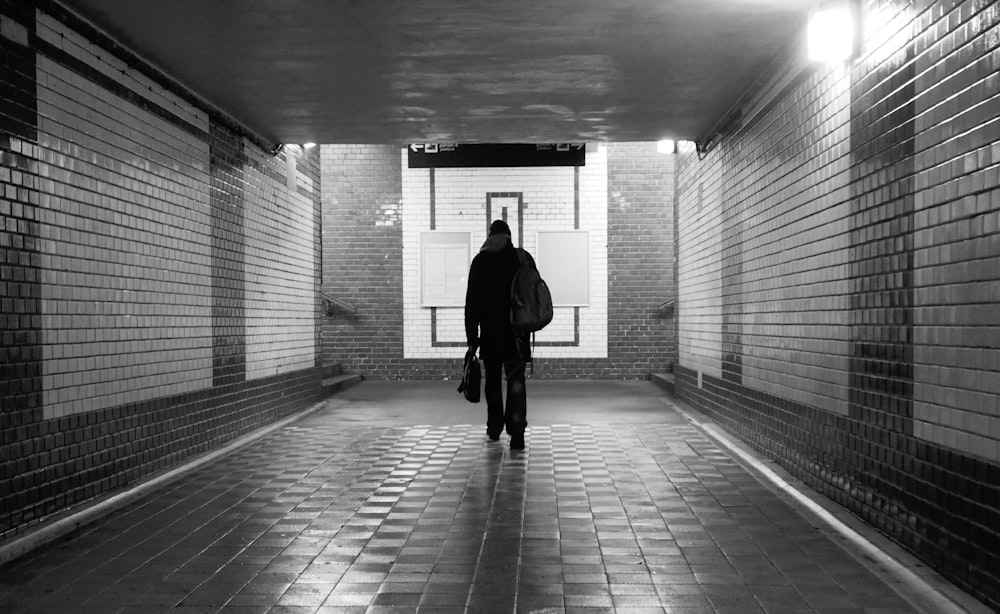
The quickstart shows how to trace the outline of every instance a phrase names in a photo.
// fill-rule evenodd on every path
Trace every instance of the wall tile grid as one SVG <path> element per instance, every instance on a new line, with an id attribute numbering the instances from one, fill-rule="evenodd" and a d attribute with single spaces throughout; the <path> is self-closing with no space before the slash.
<path id="1" fill-rule="evenodd" d="M 43 376 L 45 418 L 53 418 L 197 390 L 211 384 L 211 272 L 205 232 L 209 227 L 208 194 L 193 189 L 197 182 L 207 183 L 206 165 L 177 167 L 175 160 L 207 158 L 206 146 L 163 120 L 136 108 L 113 104 L 113 95 L 93 86 L 87 76 L 68 69 L 49 57 L 38 57 L 39 162 L 40 192 L 47 195 L 39 210 L 41 256 Z M 38 21 L 38 37 L 88 65 L 116 69 L 99 60 L 95 46 L 51 17 L 43 14 Z M 207 131 L 208 118 L 184 108 L 194 128 Z M 147 175 L 137 170 L 146 164 L 154 171 Z"/>
<path id="2" fill-rule="evenodd" d="M 722 267 L 720 225 L 715 221 L 720 217 L 718 169 L 714 182 L 710 172 L 695 173 L 682 163 L 689 157 L 695 155 L 686 143 L 680 143 L 678 153 L 679 158 L 676 190 L 678 194 L 676 214 L 678 230 L 677 253 L 678 303 L 676 309 L 679 332 L 677 338 L 679 362 L 687 368 L 721 378 L 722 338 Z"/>
<path id="3" fill-rule="evenodd" d="M 996 305 L 1000 297 L 1000 176 L 998 49 L 1000 8 L 988 2 L 915 3 L 869 0 L 864 6 L 866 41 L 852 68 L 806 66 L 795 46 L 746 102 L 740 123 L 703 156 L 686 147 L 678 158 L 679 348 L 678 393 L 818 489 L 868 520 L 994 608 L 1000 607 L 1000 337 Z"/>
<path id="4" fill-rule="evenodd" d="M 356 314 L 340 310 L 325 318 L 323 328 L 323 354 L 326 362 L 341 362 L 347 371 L 367 375 L 384 372 L 386 378 L 399 378 L 403 372 L 403 299 L 400 289 L 403 284 L 402 235 L 402 192 L 398 145 L 321 145 L 321 183 L 323 210 L 323 292 L 355 308 Z"/>
<path id="5" fill-rule="evenodd" d="M 323 225 L 322 189 L 320 185 L 322 156 L 318 146 L 298 160 L 297 177 L 305 185 L 297 186 L 299 193 L 308 193 L 313 213 L 312 224 L 312 269 L 314 273 L 312 280 L 314 307 L 317 317 L 313 317 L 313 364 L 321 367 L 323 363 L 323 325 L 326 309 L 326 303 L 322 295 L 323 281 Z"/>
<path id="6" fill-rule="evenodd" d="M 307 151 L 296 145 L 287 145 L 285 149 L 286 160 L 292 161 L 283 168 L 270 168 L 281 162 L 258 148 L 246 147 L 249 169 L 261 169 L 248 174 L 248 193 L 254 196 L 245 199 L 246 235 L 248 246 L 246 257 L 246 311 L 247 379 L 254 379 L 303 370 L 316 365 L 315 341 L 317 309 L 315 299 L 319 274 L 314 251 L 315 204 L 314 192 L 318 191 L 310 177 L 302 172 L 310 167 L 297 161 L 302 158 L 319 160 L 319 153 L 315 149 Z"/>
<path id="7" fill-rule="evenodd" d="M 0 38 L 0 82 L 5 83 L 0 100 L 0 185 L 4 191 L 0 195 L 0 325 L 0 391 L 3 401 L 0 421 L 21 420 L 40 411 L 42 400 L 41 289 L 38 270 L 40 265 L 38 234 L 37 154 L 32 143 L 37 137 L 37 110 L 35 52 L 25 44 L 34 29 L 33 10 L 28 6 L 8 0 L 0 3 L 2 34 Z"/>
<path id="8" fill-rule="evenodd" d="M 244 334 L 246 327 L 246 243 L 244 239 L 246 226 L 245 211 L 242 204 L 246 194 L 246 176 L 244 170 L 244 156 L 239 135 L 223 126 L 211 126 L 209 138 L 211 183 L 210 204 L 213 214 L 211 218 L 211 261 L 214 265 L 211 278 L 213 315 L 212 322 L 212 384 L 216 386 L 235 384 L 245 381 L 247 372 L 246 338 Z"/>
<path id="9" fill-rule="evenodd" d="M 0 536 L 72 504 L 114 489 L 296 409 L 317 397 L 318 259 L 313 243 L 319 198 L 305 190 L 286 190 L 286 161 L 272 158 L 234 127 L 115 44 L 54 5 L 0 2 L 4 34 L 0 39 L 5 87 L 0 97 L 0 184 L 3 324 L 0 431 Z M 318 165 L 314 160 L 301 166 L 318 179 Z"/>
<path id="10" fill-rule="evenodd" d="M 609 273 L 608 356 L 621 367 L 622 376 L 642 377 L 649 373 L 666 371 L 678 358 L 672 310 L 656 308 L 675 297 L 673 204 L 674 200 L 674 155 L 657 153 L 656 142 L 641 143 L 613 143 L 608 145 L 608 265 Z"/>

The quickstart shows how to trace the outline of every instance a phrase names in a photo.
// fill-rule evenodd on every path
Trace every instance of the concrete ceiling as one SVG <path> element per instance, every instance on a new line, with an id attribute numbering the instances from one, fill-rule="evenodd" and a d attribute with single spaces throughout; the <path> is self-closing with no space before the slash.
<path id="1" fill-rule="evenodd" d="M 333 143 L 645 141 L 667 138 L 696 140 L 704 137 L 776 56 L 802 31 L 814 0 L 404 0 L 63 0 L 67 6 L 263 137 L 277 143 Z"/>

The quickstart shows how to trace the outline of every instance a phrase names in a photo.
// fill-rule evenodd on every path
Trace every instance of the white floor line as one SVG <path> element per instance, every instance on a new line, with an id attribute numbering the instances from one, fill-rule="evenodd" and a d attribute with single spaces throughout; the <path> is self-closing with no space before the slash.
<path id="1" fill-rule="evenodd" d="M 235 439 L 221 448 L 201 455 L 176 468 L 135 485 L 123 492 L 111 496 L 89 505 L 64 517 L 48 521 L 42 521 L 37 528 L 0 546 L 0 564 L 6 563 L 79 528 L 178 478 L 239 448 L 276 431 L 316 411 L 326 405 L 326 401 L 321 401 L 301 411 Z"/>
<path id="2" fill-rule="evenodd" d="M 691 410 L 686 410 L 677 399 L 660 398 L 662 402 L 675 409 L 690 422 L 703 431 L 778 488 L 848 542 L 856 557 L 875 571 L 906 600 L 926 614 L 989 614 L 992 610 L 957 587 L 953 589 L 954 596 L 946 594 L 934 584 L 951 584 L 941 577 L 933 584 L 923 575 L 915 573 L 906 565 L 875 545 L 785 480 L 739 444 L 734 443 L 716 424 L 696 418 Z"/>

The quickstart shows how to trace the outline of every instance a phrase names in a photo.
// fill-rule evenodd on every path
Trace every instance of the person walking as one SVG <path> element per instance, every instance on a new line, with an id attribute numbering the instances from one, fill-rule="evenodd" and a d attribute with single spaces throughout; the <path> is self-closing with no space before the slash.
<path id="1" fill-rule="evenodd" d="M 491 441 L 497 441 L 505 427 L 510 439 L 510 449 L 520 450 L 525 448 L 526 407 L 525 366 L 531 360 L 530 333 L 516 333 L 510 323 L 511 285 L 519 266 L 518 250 L 513 246 L 510 228 L 504 220 L 496 220 L 490 225 L 487 239 L 470 265 L 465 306 L 465 324 L 468 348 L 467 357 L 473 357 L 478 348 L 484 369 L 484 390 L 487 406 L 487 435 Z M 503 378 L 506 374 L 506 405 L 503 396 Z"/>

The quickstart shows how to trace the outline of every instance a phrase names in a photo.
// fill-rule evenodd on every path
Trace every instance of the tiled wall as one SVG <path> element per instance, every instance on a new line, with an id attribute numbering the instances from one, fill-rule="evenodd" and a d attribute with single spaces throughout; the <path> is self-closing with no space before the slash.
<path id="1" fill-rule="evenodd" d="M 677 345 L 674 327 L 675 308 L 665 304 L 675 297 L 674 202 L 675 184 L 674 169 L 675 155 L 668 153 L 659 153 L 655 142 L 608 143 L 608 268 L 611 273 L 608 280 L 608 353 L 618 364 L 629 365 L 636 372 L 664 372 L 677 361 Z"/>
<path id="2" fill-rule="evenodd" d="M 402 361 L 403 334 L 402 265 L 402 192 L 398 145 L 321 145 L 323 221 L 323 292 L 348 305 L 357 313 L 338 309 L 324 319 L 322 344 L 325 361 L 342 363 L 349 371 L 370 376 L 383 373 L 390 379 L 403 377 L 405 367 Z"/>
<path id="3" fill-rule="evenodd" d="M 472 233 L 472 252 L 478 251 L 490 220 L 506 216 L 518 243 L 536 253 L 536 232 L 550 230 L 586 230 L 590 247 L 590 304 L 557 308 L 553 323 L 536 336 L 534 377 L 644 377 L 652 370 L 665 370 L 675 354 L 672 316 L 656 309 L 671 296 L 673 227 L 670 210 L 673 200 L 672 156 L 657 154 L 655 144 L 590 145 L 583 167 L 458 168 L 408 169 L 406 150 L 389 146 L 323 145 L 324 291 L 356 307 L 358 314 L 335 311 L 324 328 L 323 347 L 326 358 L 342 362 L 348 370 L 379 378 L 437 378 L 457 375 L 465 347 L 463 307 L 420 305 L 420 239 L 423 231 L 444 230 Z"/>
<path id="4" fill-rule="evenodd" d="M 920 3 L 868 0 L 863 8 L 865 38 L 861 54 L 849 67 L 809 65 L 799 41 L 744 103 L 739 119 L 720 134 L 706 155 L 686 146 L 678 158 L 679 394 L 791 469 L 813 487 L 857 513 L 993 607 L 1000 608 L 1000 321 L 996 304 L 1000 298 L 1000 108 L 997 44 L 1000 10 L 995 4 L 974 2 Z"/>
<path id="5" fill-rule="evenodd" d="M 246 321 L 243 333 L 246 339 L 247 379 L 254 379 L 309 369 L 316 365 L 316 300 L 319 272 L 317 256 L 315 209 L 319 202 L 319 191 L 315 180 L 319 154 L 317 149 L 306 152 L 294 145 L 287 147 L 285 168 L 274 168 L 275 161 L 272 155 L 257 148 L 248 148 L 245 153 L 249 170 L 244 198 L 245 216 L 243 233 L 250 248 L 245 255 L 245 279 Z"/>
<path id="6" fill-rule="evenodd" d="M 62 508 L 109 491 L 304 406 L 318 396 L 319 233 L 318 153 L 291 148 L 274 157 L 258 140 L 98 32 L 47 2 L 35 3 L 0 1 L 0 81 L 0 274 L 0 336 L 0 536 Z"/>

